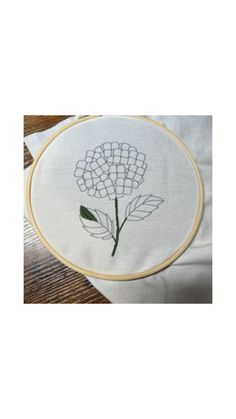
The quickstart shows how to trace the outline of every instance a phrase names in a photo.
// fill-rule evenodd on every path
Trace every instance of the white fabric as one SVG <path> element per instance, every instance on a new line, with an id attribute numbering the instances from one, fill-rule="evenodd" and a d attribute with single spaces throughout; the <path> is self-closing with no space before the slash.
<path id="1" fill-rule="evenodd" d="M 180 258 L 167 268 L 160 273 L 144 279 L 127 282 L 113 282 L 91 278 L 88 278 L 105 296 L 113 302 L 120 303 L 135 303 L 190 302 L 211 302 L 211 117 L 171 117 L 151 117 L 164 124 L 171 129 L 183 140 L 194 156 L 200 169 L 204 181 L 205 191 L 205 208 L 202 222 L 197 235 L 191 245 Z M 29 149 L 34 156 L 36 149 L 32 149 L 31 144 L 36 142 L 32 140 L 32 136 L 36 137 L 38 144 L 42 144 L 48 137 L 58 126 L 48 132 L 34 134 L 26 139 L 26 143 Z"/>
<path id="2" fill-rule="evenodd" d="M 194 170 L 189 159 L 181 148 L 169 136 L 147 120 L 141 120 L 130 117 L 104 116 L 75 125 L 63 132 L 47 148 L 38 161 L 33 175 L 31 189 L 31 205 L 36 222 L 45 239 L 57 253 L 73 264 L 86 270 L 95 272 L 101 275 L 120 275 L 139 274 L 161 263 L 178 250 L 193 227 L 199 205 L 198 186 Z M 145 217 L 151 205 L 140 206 L 136 213 L 140 218 L 131 217 L 131 221 L 127 220 L 120 234 L 119 243 L 115 256 L 111 257 L 114 242 L 110 234 L 105 241 L 94 237 L 83 227 L 89 225 L 93 234 L 100 230 L 99 224 L 79 217 L 81 205 L 93 211 L 98 210 L 113 222 L 115 237 L 116 228 L 113 192 L 111 198 L 89 196 L 84 184 L 81 192 L 78 186 L 74 174 L 77 161 L 85 165 L 84 158 L 88 150 L 92 153 L 103 142 L 109 147 L 121 144 L 127 147 L 127 143 L 138 151 L 131 151 L 131 155 L 139 156 L 145 160 L 138 160 L 138 164 L 148 165 L 143 178 L 144 182 L 136 189 L 132 187 L 131 179 L 127 179 L 129 187 L 120 186 L 122 192 L 127 190 L 128 194 L 118 198 L 120 225 L 124 220 L 127 206 L 140 195 L 147 197 L 151 193 L 150 201 L 156 211 Z M 116 165 L 104 163 L 106 174 L 117 168 L 125 169 L 125 165 L 121 165 L 122 159 L 126 162 L 128 158 L 114 155 L 111 160 L 117 159 L 121 162 Z M 120 173 L 116 176 L 120 182 L 126 184 L 125 173 Z M 155 199 L 164 199 L 160 206 L 156 208 Z M 114 152 L 128 154 L 127 150 L 117 148 Z M 128 167 L 139 170 L 138 166 L 129 163 Z M 108 183 L 113 191 L 112 182 L 108 177 Z M 75 171 L 83 174 L 83 169 L 79 168 Z M 98 157 L 97 161 L 106 162 L 103 158 Z M 104 182 L 100 181 L 101 187 L 105 186 Z M 108 149 L 109 155 L 114 151 Z M 89 170 L 86 175 L 92 176 Z M 137 180 L 141 177 L 137 172 Z M 129 161 L 134 161 L 132 156 Z"/>

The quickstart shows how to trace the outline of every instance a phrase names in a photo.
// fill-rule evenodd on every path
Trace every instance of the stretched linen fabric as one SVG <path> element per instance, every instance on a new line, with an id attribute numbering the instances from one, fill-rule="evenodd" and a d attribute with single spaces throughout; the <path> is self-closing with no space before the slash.
<path id="1" fill-rule="evenodd" d="M 199 166 L 204 181 L 205 193 L 205 208 L 202 222 L 196 237 L 185 253 L 170 266 L 161 272 L 145 279 L 122 283 L 106 281 L 89 277 L 90 281 L 109 299 L 114 302 L 126 303 L 196 302 L 211 302 L 211 150 L 211 117 L 151 117 L 164 124 L 179 136 L 185 143 L 192 153 Z M 152 174 L 148 177 L 148 168 L 152 169 L 156 162 L 155 148 L 143 153 L 143 138 L 138 142 L 138 131 L 135 131 L 135 147 L 131 137 L 130 144 L 116 141 L 104 142 L 101 137 L 102 154 L 95 154 L 94 147 L 89 150 L 80 146 L 80 152 L 74 174 L 77 179 L 77 186 L 84 196 L 83 201 L 85 209 L 89 208 L 91 196 L 96 199 L 96 192 L 98 202 L 104 202 L 97 211 L 109 212 L 111 203 L 114 203 L 114 186 L 119 191 L 120 211 L 124 213 L 127 202 L 123 203 L 134 189 L 140 189 L 142 193 L 150 192 L 151 197 L 153 183 Z M 154 226 L 158 225 L 159 233 L 162 238 L 166 236 L 164 250 L 166 254 L 160 253 L 160 262 L 172 249 L 168 248 L 170 234 L 175 237 L 171 241 L 171 246 L 176 246 L 185 232 L 187 216 L 191 222 L 195 208 L 195 202 L 196 192 L 193 180 L 187 164 L 184 173 L 182 156 L 173 151 L 173 161 L 184 176 L 183 180 L 188 191 L 189 201 L 184 201 L 179 184 L 172 181 L 171 190 L 167 190 L 170 183 L 163 178 L 155 183 L 155 187 L 161 192 L 158 197 L 158 216 L 153 224 L 152 217 L 148 217 L 145 228 L 148 232 L 145 242 L 145 247 L 142 251 L 143 259 L 139 257 L 130 262 L 130 259 L 125 260 L 125 256 L 129 250 L 130 243 L 124 240 L 119 246 L 118 251 L 121 258 L 114 267 L 121 275 L 127 268 L 127 262 L 131 272 L 149 267 L 153 261 L 150 257 L 152 247 L 157 233 Z M 183 212 L 185 219 L 178 218 L 176 227 L 170 231 L 166 222 L 166 213 L 169 209 L 169 222 L 173 216 L 173 206 L 185 204 Z M 95 264 L 93 269 L 105 272 L 109 268 L 110 258 L 104 260 L 104 248 L 98 254 L 98 261 L 101 266 Z M 87 173 L 86 168 L 87 164 L 91 165 L 98 183 L 94 185 L 89 178 L 87 183 L 81 183 Z M 38 143 L 43 143 L 57 127 L 46 131 L 42 136 L 38 133 L 32 135 L 37 137 Z M 132 159 L 136 156 L 140 157 L 136 161 L 137 167 L 130 161 L 133 172 L 129 174 L 125 168 L 127 159 Z M 82 230 L 84 234 L 82 242 L 92 239 L 86 233 L 86 224 Z M 132 230 L 136 244 L 139 239 L 138 232 L 134 226 Z M 31 152 L 32 138 L 30 135 L 25 141 Z M 160 178 L 165 164 L 161 159 L 158 163 L 162 169 L 160 173 Z M 166 203 L 165 218 L 161 212 L 161 207 Z M 110 250 L 109 245 L 109 240 L 106 240 L 106 251 Z M 171 198 L 176 200 L 171 205 L 167 206 Z M 98 218 L 99 213 L 92 212 L 89 213 Z M 168 148 L 168 157 L 172 149 Z M 120 159 L 116 165 L 114 159 Z M 141 190 L 144 186 L 143 178 L 145 181 L 145 189 Z M 127 144 L 124 148 L 120 144 Z M 115 149 L 111 154 L 111 147 Z M 118 173 L 112 169 L 119 169 Z M 178 157 L 180 162 L 175 163 Z M 49 199 L 53 192 L 51 189 Z M 109 178 L 104 178 L 109 173 Z M 126 234 L 124 229 L 121 234 Z M 160 221 L 161 231 L 158 221 Z M 150 130 L 148 134 L 150 139 Z"/>
<path id="2" fill-rule="evenodd" d="M 192 161 L 181 143 L 179 143 L 164 130 L 148 118 L 121 116 L 101 116 L 87 118 L 71 124 L 57 134 L 37 158 L 31 174 L 28 199 L 31 218 L 34 222 L 34 226 L 56 256 L 66 264 L 85 273 L 98 277 L 121 280 L 140 277 L 157 271 L 159 266 L 164 264 L 181 248 L 192 231 L 198 217 L 200 204 L 200 185 Z"/>

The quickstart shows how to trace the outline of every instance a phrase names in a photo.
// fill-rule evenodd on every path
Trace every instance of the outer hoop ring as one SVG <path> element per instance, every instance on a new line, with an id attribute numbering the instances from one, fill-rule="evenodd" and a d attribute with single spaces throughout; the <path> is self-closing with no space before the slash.
<path id="1" fill-rule="evenodd" d="M 194 237 L 200 224 L 203 212 L 204 202 L 204 193 L 203 184 L 199 170 L 193 156 L 181 140 L 170 130 L 162 125 L 162 124 L 147 117 L 141 116 L 131 116 L 132 118 L 143 120 L 157 126 L 171 138 L 175 141 L 178 146 L 182 149 L 187 157 L 190 161 L 194 170 L 198 186 L 199 199 L 197 212 L 193 226 L 191 230 L 177 251 L 176 251 L 169 257 L 160 264 L 139 273 L 126 275 L 113 275 L 103 274 L 81 268 L 71 263 L 53 249 L 44 237 L 36 223 L 33 212 L 31 202 L 31 190 L 32 180 L 35 168 L 41 156 L 54 139 L 60 134 L 72 126 L 84 121 L 101 117 L 102 115 L 97 116 L 89 116 L 83 117 L 64 126 L 54 133 L 42 147 L 37 154 L 31 168 L 27 179 L 26 194 L 26 204 L 30 220 L 37 234 L 50 253 L 62 263 L 72 269 L 85 275 L 92 276 L 100 279 L 115 280 L 127 280 L 140 279 L 158 272 L 162 270 L 172 263 L 187 249 Z"/>

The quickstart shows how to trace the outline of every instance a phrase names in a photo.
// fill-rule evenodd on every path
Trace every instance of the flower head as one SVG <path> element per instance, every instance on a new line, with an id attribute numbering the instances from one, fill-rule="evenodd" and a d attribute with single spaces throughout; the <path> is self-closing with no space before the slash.
<path id="1" fill-rule="evenodd" d="M 137 148 L 125 143 L 112 142 L 112 143 L 106 142 L 92 150 L 87 151 L 86 155 L 84 160 L 78 160 L 74 174 L 77 179 L 77 184 L 82 192 L 87 191 L 88 196 L 94 196 L 98 198 L 102 198 L 107 197 L 111 200 L 131 194 L 133 190 L 137 188 L 143 183 L 143 179 L 147 165 L 145 162 L 146 157 L 144 153 L 138 153 Z"/>

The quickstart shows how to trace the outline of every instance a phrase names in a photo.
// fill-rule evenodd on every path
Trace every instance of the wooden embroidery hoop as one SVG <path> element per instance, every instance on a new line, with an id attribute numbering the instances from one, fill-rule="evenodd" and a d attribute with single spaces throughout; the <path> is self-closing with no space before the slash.
<path id="1" fill-rule="evenodd" d="M 176 251 L 161 263 L 147 270 L 138 273 L 126 275 L 115 275 L 103 274 L 85 269 L 82 268 L 70 262 L 53 249 L 42 234 L 36 222 L 33 212 L 31 202 L 31 190 L 32 180 L 35 168 L 40 158 L 49 145 L 63 132 L 74 125 L 92 119 L 102 117 L 102 115 L 96 116 L 86 116 L 67 124 L 55 132 L 41 148 L 37 154 L 31 168 L 27 179 L 26 194 L 26 203 L 30 221 L 32 224 L 37 234 L 50 253 L 61 262 L 70 268 L 87 276 L 92 276 L 100 279 L 117 280 L 128 280 L 139 279 L 156 273 L 162 270 L 175 261 L 186 249 L 190 244 L 196 233 L 200 224 L 203 212 L 204 202 L 204 195 L 203 184 L 199 170 L 195 161 L 191 153 L 179 138 L 170 130 L 164 126 L 162 124 L 147 117 L 141 116 L 128 116 L 135 119 L 139 119 L 150 123 L 158 127 L 177 143 L 176 144 L 184 151 L 186 156 L 190 161 L 194 170 L 198 186 L 198 208 L 193 227 L 177 251 Z"/>

